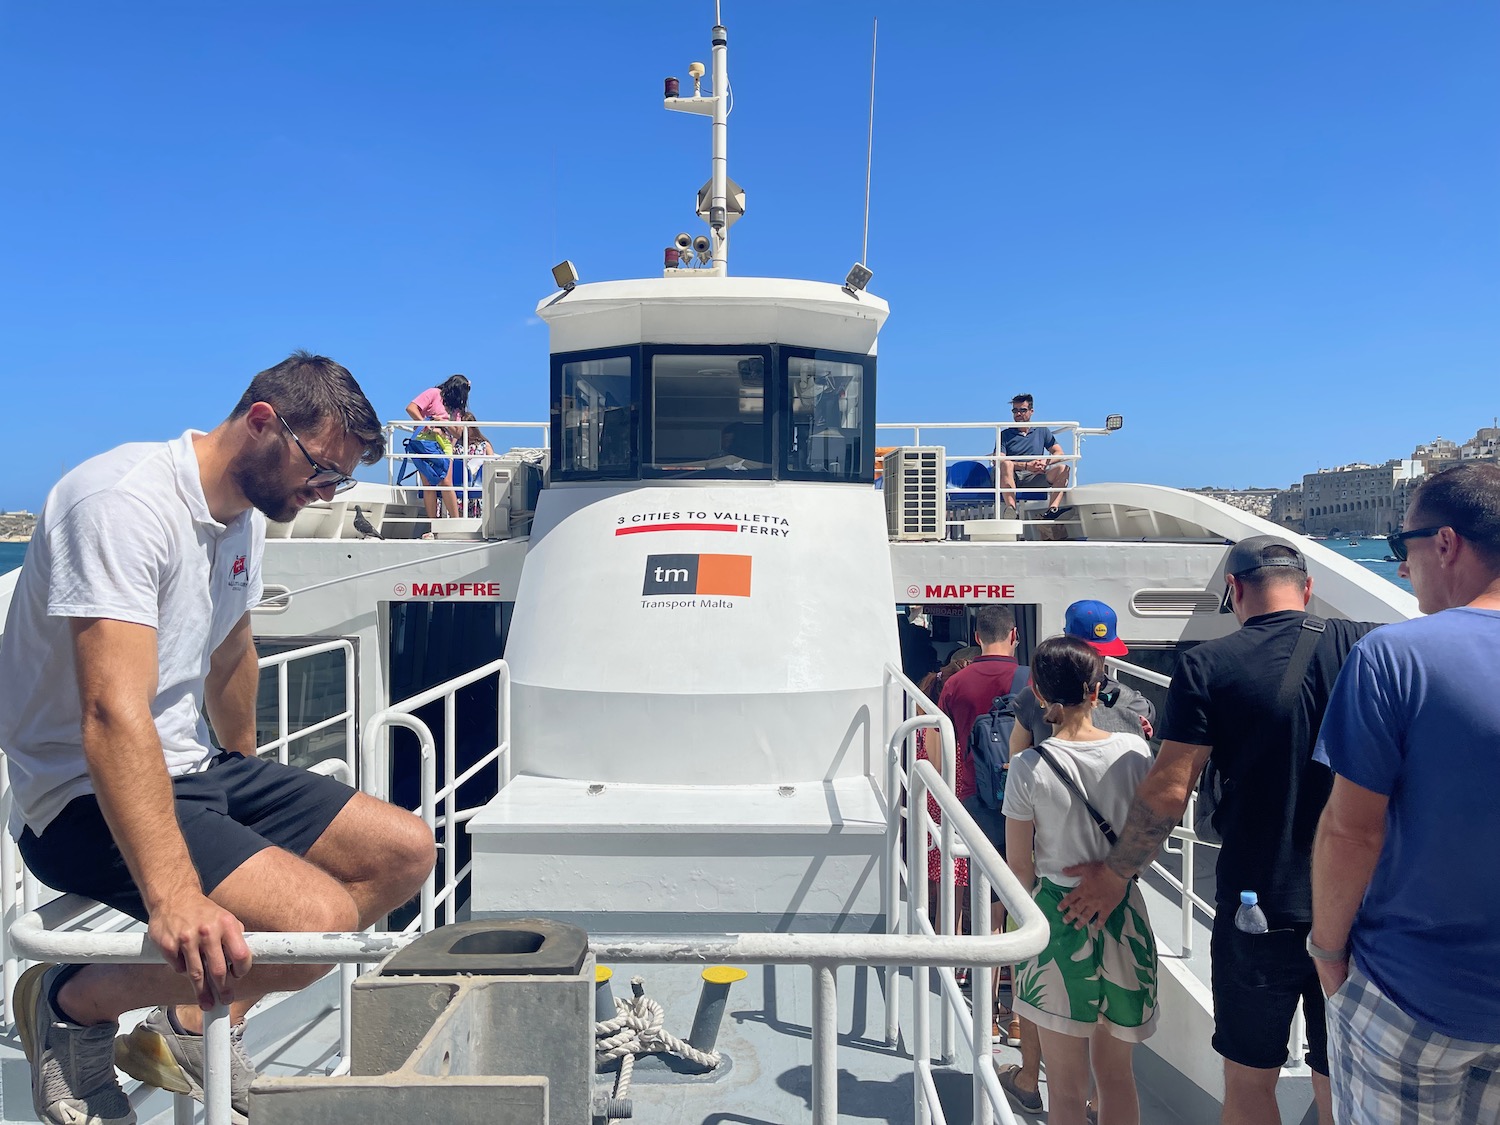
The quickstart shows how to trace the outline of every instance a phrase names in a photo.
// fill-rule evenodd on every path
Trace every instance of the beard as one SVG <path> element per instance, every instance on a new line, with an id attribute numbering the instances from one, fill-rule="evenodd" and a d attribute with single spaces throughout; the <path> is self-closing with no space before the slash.
<path id="1" fill-rule="evenodd" d="M 288 489 L 284 482 L 281 451 L 272 446 L 259 454 L 247 452 L 239 465 L 232 469 L 230 474 L 236 485 L 251 504 L 273 522 L 288 523 L 295 519 L 299 507 L 292 502 L 299 489 Z"/>

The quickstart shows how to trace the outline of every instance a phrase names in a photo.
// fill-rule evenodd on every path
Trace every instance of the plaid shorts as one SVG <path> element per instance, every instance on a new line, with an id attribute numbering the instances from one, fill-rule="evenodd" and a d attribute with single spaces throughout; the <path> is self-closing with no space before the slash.
<path id="1" fill-rule="evenodd" d="M 1347 982 L 1327 1001 L 1329 1056 L 1334 1115 L 1337 1125 L 1498 1125 L 1500 1118 L 1500 1046 L 1450 1038 L 1407 1015 L 1352 964 Z"/>

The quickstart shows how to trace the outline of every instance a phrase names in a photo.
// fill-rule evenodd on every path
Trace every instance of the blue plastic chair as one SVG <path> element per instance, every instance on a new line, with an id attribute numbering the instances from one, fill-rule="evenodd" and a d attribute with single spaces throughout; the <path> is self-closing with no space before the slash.
<path id="1" fill-rule="evenodd" d="M 960 460 L 948 465 L 946 476 L 947 486 L 947 507 L 951 513 L 967 513 L 995 504 L 994 477 L 989 466 L 978 460 Z"/>

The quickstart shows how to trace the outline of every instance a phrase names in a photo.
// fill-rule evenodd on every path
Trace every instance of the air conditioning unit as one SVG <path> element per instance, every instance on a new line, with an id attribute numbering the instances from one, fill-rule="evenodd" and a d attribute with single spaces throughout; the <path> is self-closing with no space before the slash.
<path id="1" fill-rule="evenodd" d="M 483 516 L 480 532 L 482 539 L 501 540 L 527 534 L 542 482 L 542 472 L 540 466 L 521 459 L 501 458 L 486 463 L 483 480 Z"/>
<path id="2" fill-rule="evenodd" d="M 941 540 L 944 536 L 944 494 L 945 448 L 940 446 L 899 447 L 884 454 L 883 485 L 889 537 L 894 540 Z"/>

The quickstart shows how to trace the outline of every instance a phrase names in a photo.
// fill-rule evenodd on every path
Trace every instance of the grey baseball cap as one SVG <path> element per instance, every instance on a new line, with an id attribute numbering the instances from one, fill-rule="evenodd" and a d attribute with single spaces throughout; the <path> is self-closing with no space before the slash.
<path id="1" fill-rule="evenodd" d="M 1234 545 L 1227 554 L 1225 565 L 1225 574 L 1238 576 L 1253 570 L 1269 566 L 1289 566 L 1305 572 L 1307 568 L 1305 560 L 1301 552 L 1291 544 L 1273 536 L 1263 535 L 1248 538 Z M 1280 548 L 1275 554 L 1270 553 L 1269 548 Z"/>
<path id="2" fill-rule="evenodd" d="M 1295 546 L 1274 536 L 1263 535 L 1250 537 L 1233 545 L 1226 556 L 1224 571 L 1226 576 L 1239 576 L 1264 567 L 1287 567 L 1306 572 L 1306 562 L 1301 552 Z M 1227 582 L 1220 608 L 1221 613 L 1232 612 L 1229 588 Z M 1272 554 L 1271 548 L 1279 549 Z"/>

